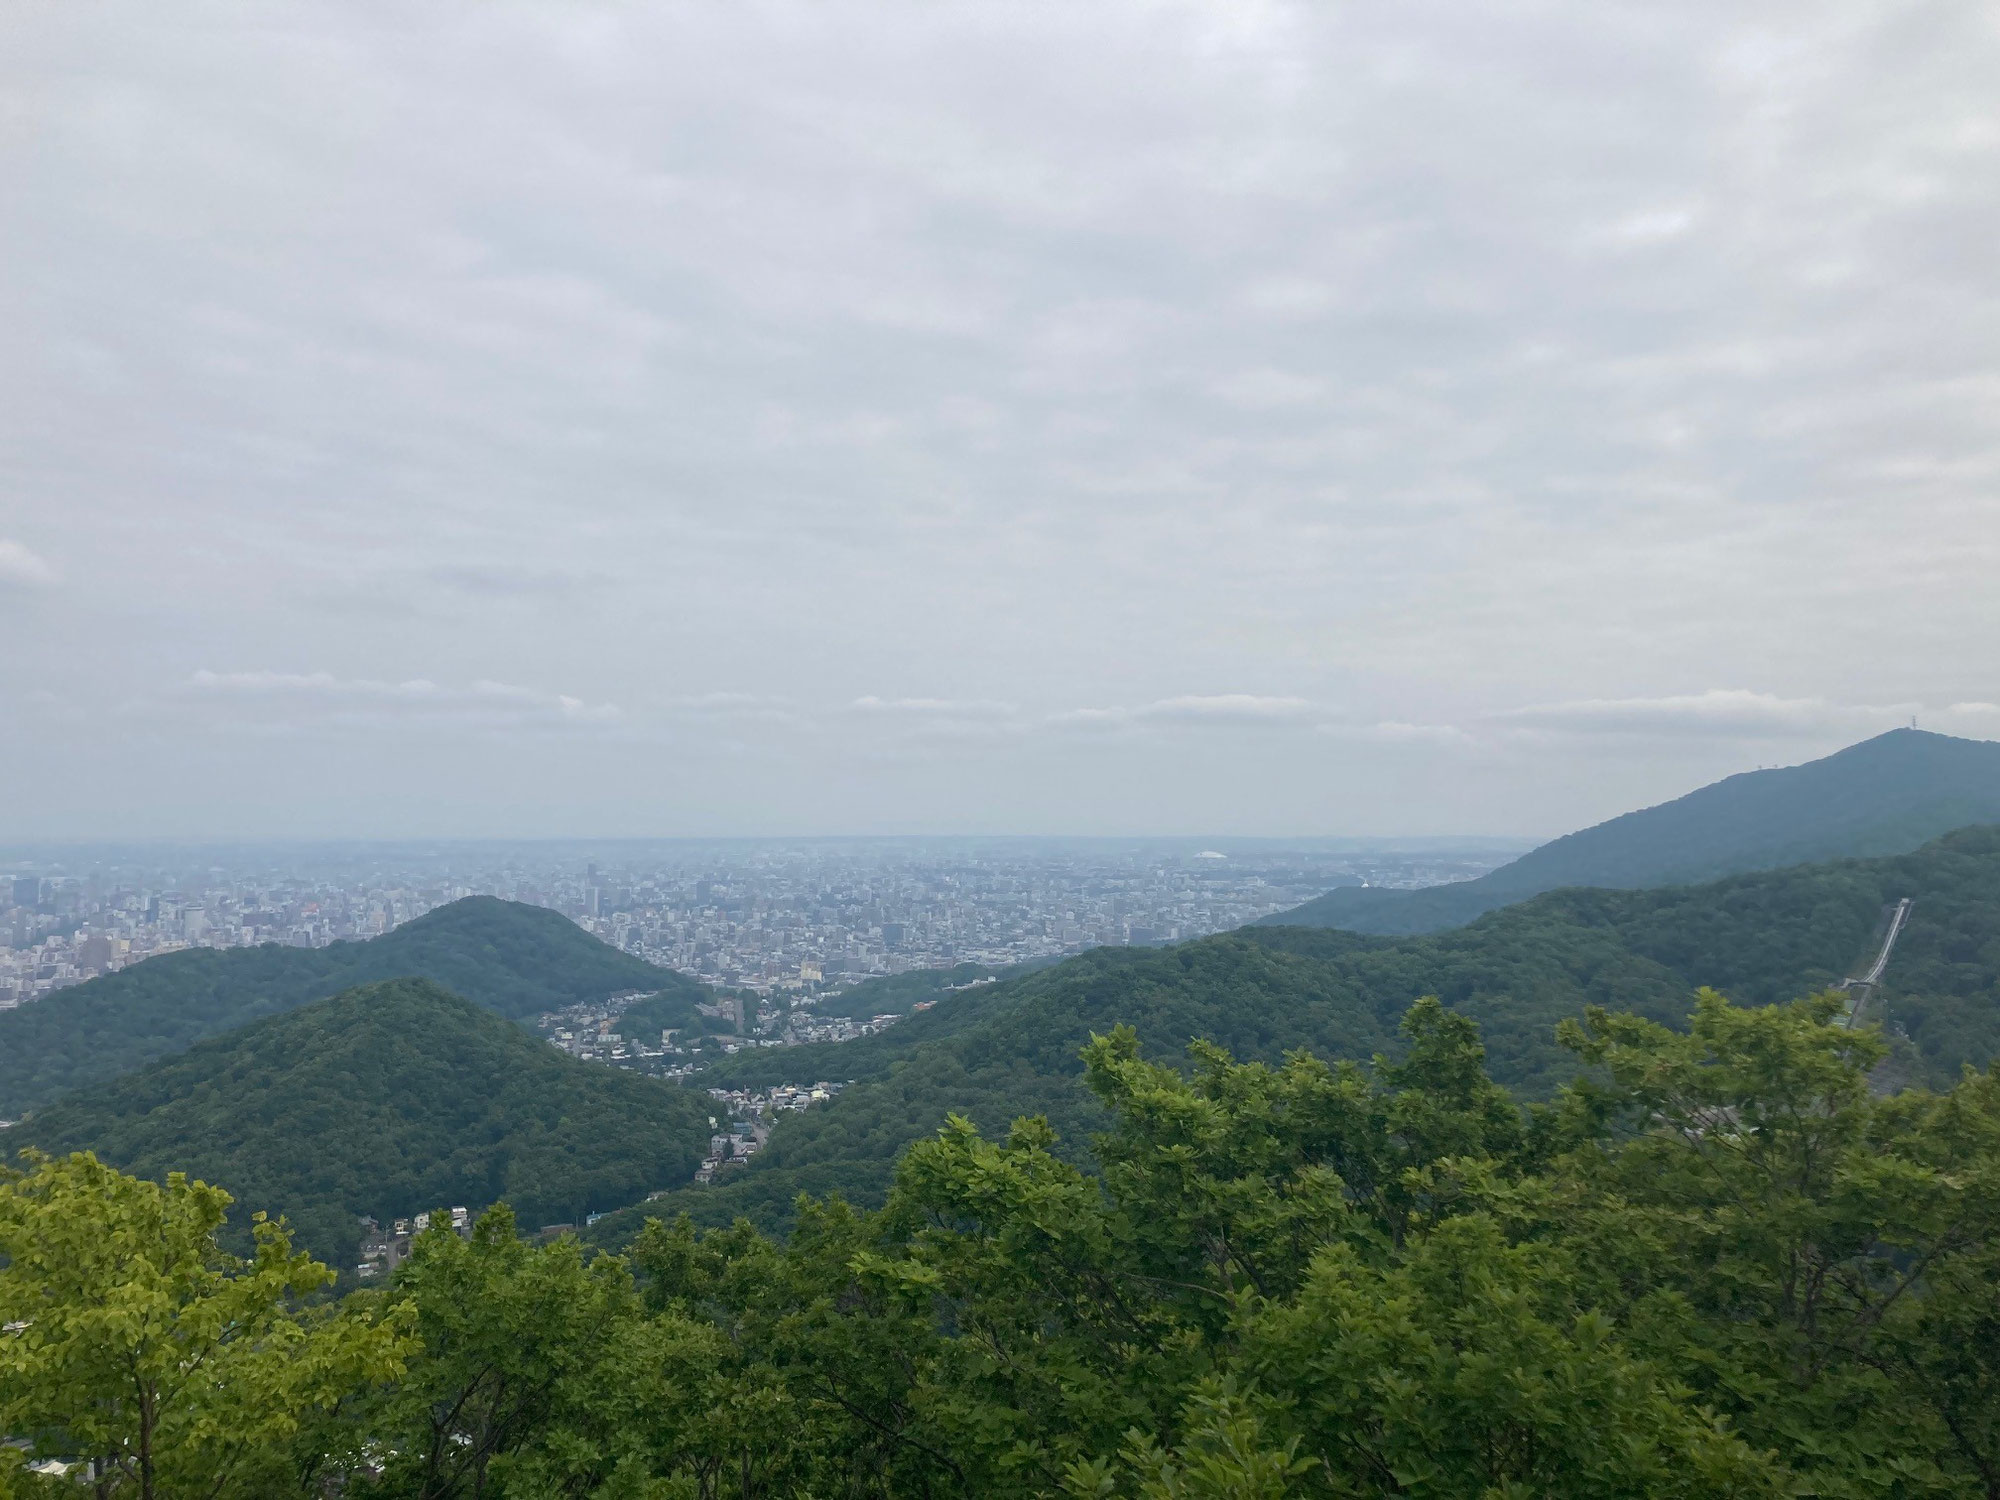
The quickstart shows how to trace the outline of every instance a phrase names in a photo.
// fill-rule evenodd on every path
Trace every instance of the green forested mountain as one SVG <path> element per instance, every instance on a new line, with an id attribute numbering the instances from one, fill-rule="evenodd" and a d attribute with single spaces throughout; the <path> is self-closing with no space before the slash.
<path id="1" fill-rule="evenodd" d="M 1348 886 L 1265 920 L 1266 925 L 1327 926 L 1380 935 L 1441 931 L 1541 892 L 1574 886 L 1630 889 L 1693 883 L 1738 873 L 1827 859 L 1902 853 L 1960 827 L 2000 821 L 2000 745 L 1901 728 L 1805 765 L 1739 774 L 1667 803 L 1628 814 L 1553 841 L 1476 880 L 1410 892 Z"/>
<path id="2" fill-rule="evenodd" d="M 698 983 L 607 946 L 554 911 L 490 897 L 470 897 L 442 907 L 375 939 L 308 950 L 271 945 L 235 950 L 194 949 L 153 958 L 0 1014 L 0 1118 L 13 1118 L 74 1088 L 113 1077 L 257 1018 L 366 983 L 401 977 L 429 978 L 492 1011 L 516 1019 L 586 999 L 638 988 L 704 995 Z"/>
<path id="3" fill-rule="evenodd" d="M 703 1074 L 702 1082 L 744 1084 L 824 1078 L 857 1080 L 830 1105 L 783 1121 L 762 1153 L 732 1179 L 676 1195 L 661 1206 L 720 1223 L 740 1211 L 767 1225 L 781 1225 L 797 1192 L 841 1192 L 866 1204 L 880 1200 L 898 1153 L 956 1111 L 995 1131 L 1022 1114 L 1047 1114 L 1075 1156 L 1102 1119 L 1079 1081 L 1083 1043 L 1121 1023 L 1134 1026 L 1158 1059 L 1175 1059 L 1190 1039 L 1211 1039 L 1240 1057 L 1272 1061 L 1294 1047 L 1341 1059 L 1395 1050 L 1397 1021 L 1415 999 L 1431 993 L 1480 1024 L 1495 1079 L 1532 1098 L 1548 1097 L 1575 1069 L 1554 1038 L 1557 1024 L 1593 1003 L 1666 1022 L 1682 1016 L 1694 989 L 1708 984 L 1744 1003 L 1764 1005 L 1815 992 L 1866 966 L 1890 903 L 1908 895 L 1915 903 L 1884 980 L 1889 1021 L 1907 1035 L 1905 1072 L 1942 1081 L 2000 1054 L 2000 827 L 1959 831 L 1909 856 L 1832 862 L 1656 891 L 1572 889 L 1549 893 L 1446 933 L 1398 939 L 1298 927 L 1251 928 L 1163 950 L 1101 949 L 1017 980 L 962 993 L 888 1031 L 853 1043 L 743 1055 Z M 598 1226 L 611 1244 L 636 1228 L 637 1213 Z"/>
<path id="4" fill-rule="evenodd" d="M 949 968 L 926 968 L 870 978 L 834 996 L 819 1001 L 813 1009 L 818 1016 L 865 1019 L 884 1014 L 908 1015 L 918 1002 L 938 1000 L 955 986 L 963 986 L 981 979 L 995 977 L 999 971 L 980 964 L 961 963 Z"/>
<path id="5" fill-rule="evenodd" d="M 134 1174 L 160 1179 L 176 1169 L 227 1189 L 238 1201 L 288 1216 L 307 1247 L 336 1264 L 351 1263 L 358 1215 L 405 1216 L 441 1205 L 482 1206 L 505 1197 L 530 1226 L 632 1203 L 649 1190 L 686 1182 L 707 1147 L 709 1100 L 680 1086 L 565 1057 L 518 1026 L 426 980 L 397 980 L 362 987 L 257 1021 L 107 1083 L 77 1091 L 0 1134 L 0 1153 L 9 1159 L 29 1144 L 54 1154 L 85 1149 Z"/>

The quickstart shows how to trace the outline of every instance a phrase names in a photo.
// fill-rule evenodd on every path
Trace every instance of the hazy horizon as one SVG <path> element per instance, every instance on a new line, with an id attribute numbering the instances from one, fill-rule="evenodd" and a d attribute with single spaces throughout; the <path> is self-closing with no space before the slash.
<path id="1" fill-rule="evenodd" d="M 1524 14 L 1439 4 L 1344 9 L 1298 4 L 568 6 L 108 4 L 15 8 L 0 24 L 0 313 L 12 335 L 0 349 L 0 842 L 869 837 L 1549 838 L 1762 765 L 1801 763 L 1897 725 L 2000 737 L 2000 137 L 1991 112 L 2000 36 L 1988 8 L 1847 3 L 1622 11 L 1565 0 Z"/>
<path id="2" fill-rule="evenodd" d="M 721 849 L 747 846 L 782 849 L 900 846 L 929 849 L 954 845 L 982 848 L 1178 849 L 1196 853 L 1211 849 L 1222 853 L 1271 851 L 1345 853 L 1449 851 L 1524 852 L 1536 844 L 1528 838 L 1442 835 L 1370 838 L 1144 834 L 1105 835 L 936 833 L 932 834 L 717 835 L 430 838 L 268 838 L 198 841 L 169 838 L 0 840 L 0 868 L 32 855 L 58 853 L 179 855 L 290 852 L 323 856 L 360 852 L 430 853 L 442 858 L 456 851 L 520 850 L 583 859 L 600 850 L 643 852 L 661 849 Z"/>

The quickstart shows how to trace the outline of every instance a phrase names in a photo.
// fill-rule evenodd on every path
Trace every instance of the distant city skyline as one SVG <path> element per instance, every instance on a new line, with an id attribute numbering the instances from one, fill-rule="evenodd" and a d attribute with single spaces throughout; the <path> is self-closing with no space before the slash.
<path id="1" fill-rule="evenodd" d="M 312 947 L 377 937 L 450 901 L 481 894 L 550 907 L 619 949 L 716 985 L 810 996 L 875 976 L 972 962 L 996 969 L 1100 947 L 1173 942 L 1235 927 L 1319 894 L 1333 884 L 1423 885 L 1477 876 L 1518 852 L 1503 843 L 1364 847 L 1232 842 L 1227 853 L 1169 840 L 767 840 L 542 844 L 479 843 L 428 850 L 408 845 L 179 849 L 77 846 L 0 850 L 0 1009 L 36 1001 L 72 985 L 181 948 Z"/>
<path id="2" fill-rule="evenodd" d="M 1896 725 L 2000 736 L 2000 256 L 2000 140 L 1991 127 L 2000 35 L 1980 5 L 1462 6 L 1175 3 L 905 8 L 782 0 L 755 6 L 223 4 L 16 5 L 0 21 L 0 182 L 0 790 L 0 838 L 948 834 L 1555 835 L 1761 764 L 1801 762 Z"/>

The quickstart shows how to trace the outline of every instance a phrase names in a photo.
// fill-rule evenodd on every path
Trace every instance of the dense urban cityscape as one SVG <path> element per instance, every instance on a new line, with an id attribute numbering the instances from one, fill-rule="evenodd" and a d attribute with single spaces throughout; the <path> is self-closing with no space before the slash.
<path id="1" fill-rule="evenodd" d="M 0 1009 L 164 952 L 275 943 L 306 947 L 377 936 L 454 899 L 481 893 L 553 908 L 620 949 L 721 986 L 755 992 L 828 993 L 872 976 L 970 962 L 998 968 L 1106 945 L 1167 943 L 1229 929 L 1346 883 L 1414 887 L 1473 877 L 1509 858 L 1521 846 L 1504 843 L 1264 843 L 1153 841 L 879 839 L 788 843 L 764 841 L 502 846 L 19 850 L 0 864 L 6 946 L 0 949 Z"/>

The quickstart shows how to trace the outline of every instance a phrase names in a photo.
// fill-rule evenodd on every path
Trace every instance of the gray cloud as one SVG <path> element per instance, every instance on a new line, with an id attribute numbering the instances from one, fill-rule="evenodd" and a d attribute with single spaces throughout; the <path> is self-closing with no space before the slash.
<path id="1" fill-rule="evenodd" d="M 75 705 L 63 734 L 0 723 L 19 832 L 117 833 L 183 819 L 174 831 L 1136 829 L 1555 833 L 1779 754 L 1812 755 L 1915 712 L 1927 726 L 1990 735 L 2000 632 L 2000 140 L 1990 126 L 2000 41 L 1981 7 L 1854 0 L 1660 8 L 1192 3 L 884 8 L 849 4 L 437 6 L 285 0 L 250 25 L 231 6 L 45 8 L 0 51 L 9 224 L 0 239 L 1 695 Z M 307 663 L 336 686 L 225 685 L 223 668 Z M 216 723 L 286 727 L 286 758 L 240 751 Z M 513 701 L 474 684 L 558 684 Z M 561 696 L 620 715 L 566 719 Z"/>
<path id="2" fill-rule="evenodd" d="M 1048 725 L 1063 729 L 1102 730 L 1146 726 L 1245 728 L 1293 727 L 1311 724 L 1325 713 L 1306 699 L 1292 697 L 1237 693 L 1229 694 L 1173 696 L 1135 707 L 1089 707 L 1064 710 L 1048 716 Z"/>
<path id="3" fill-rule="evenodd" d="M 760 712 L 784 706 L 751 693 L 724 691 L 717 691 L 667 699 L 666 706 L 671 709 L 695 713 L 716 713 L 720 714 Z"/>
<path id="4" fill-rule="evenodd" d="M 583 574 L 502 564 L 450 564 L 432 567 L 426 575 L 430 581 L 475 595 L 493 598 L 572 597 L 585 587 L 606 583 L 604 575 Z"/>
<path id="5" fill-rule="evenodd" d="M 1234 693 L 1214 695 L 1186 695 L 1159 700 L 1136 711 L 1136 716 L 1145 719 L 1177 720 L 1196 723 L 1223 723 L 1259 725 L 1296 723 L 1309 718 L 1315 713 L 1314 705 L 1302 698 L 1294 697 Z"/>
<path id="6" fill-rule="evenodd" d="M 871 694 L 856 698 L 850 706 L 853 710 L 867 714 L 915 715 L 933 718 L 999 720 L 1013 718 L 1017 711 L 1014 705 L 991 700 L 968 700 L 918 697 L 887 698 Z"/>
<path id="7" fill-rule="evenodd" d="M 447 687 L 422 678 L 398 682 L 340 678 L 323 671 L 304 673 L 263 670 L 219 672 L 202 668 L 191 675 L 182 691 L 188 699 L 269 710 L 293 727 L 316 716 L 353 722 L 386 719 L 422 719 L 490 726 L 556 724 L 578 726 L 611 724 L 623 717 L 617 706 L 490 680 L 479 680 L 462 687 Z"/>
<path id="8" fill-rule="evenodd" d="M 1319 726 L 1327 733 L 1388 739 L 1421 739 L 1469 745 L 1524 735 L 1537 740 L 1566 737 L 1614 737 L 1653 742 L 1687 738 L 1746 744 L 1791 740 L 1823 743 L 1865 737 L 1910 722 L 1944 733 L 1981 738 L 2000 735 L 2000 703 L 1964 702 L 1932 707 L 1920 703 L 1880 704 L 1837 703 L 1817 698 L 1792 698 L 1741 689 L 1711 689 L 1701 693 L 1648 698 L 1605 699 L 1529 705 L 1493 714 L 1467 725 L 1388 723 L 1360 726 L 1333 724 Z"/>
<path id="9" fill-rule="evenodd" d="M 24 545 L 10 539 L 0 538 L 0 587 L 14 587 L 36 589 L 51 587 L 57 580 L 55 570 L 45 559 Z"/>
<path id="10" fill-rule="evenodd" d="M 1316 726 L 1318 732 L 1340 739 L 1389 745 L 1423 745 L 1453 748 L 1476 748 L 1480 743 L 1475 735 L 1456 725 L 1417 723 L 1401 721 L 1381 721 L 1366 724 L 1329 723 Z"/>
<path id="11" fill-rule="evenodd" d="M 1583 734 L 1658 735 L 1693 735 L 1745 739 L 1808 737 L 1877 731 L 1911 715 L 1914 705 L 1839 705 L 1816 698 L 1791 698 L 1739 689 L 1712 689 L 1702 693 L 1650 698 L 1598 699 L 1528 706 L 1493 716 L 1493 723 L 1506 727 Z"/>

